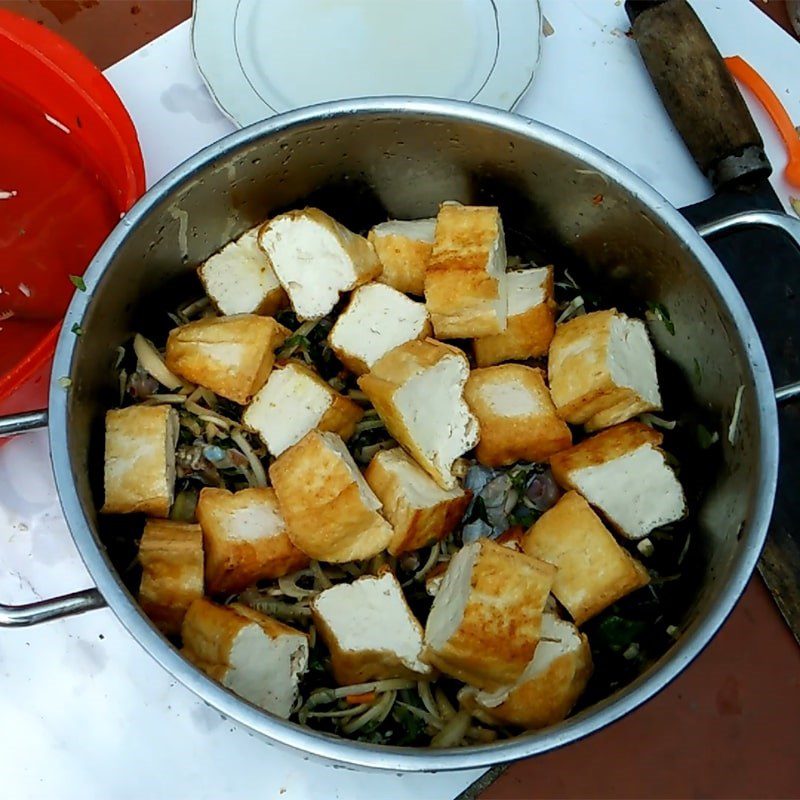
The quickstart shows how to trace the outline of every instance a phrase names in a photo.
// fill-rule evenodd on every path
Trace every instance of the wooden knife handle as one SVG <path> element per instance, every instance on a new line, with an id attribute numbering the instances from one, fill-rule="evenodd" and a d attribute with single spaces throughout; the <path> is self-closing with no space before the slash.
<path id="1" fill-rule="evenodd" d="M 727 186 L 749 186 L 765 178 L 772 172 L 762 140 L 744 101 L 719 52 L 699 18 L 685 0 L 627 0 L 625 7 L 632 24 L 632 33 L 647 69 L 666 109 L 699 167 L 717 189 Z"/>

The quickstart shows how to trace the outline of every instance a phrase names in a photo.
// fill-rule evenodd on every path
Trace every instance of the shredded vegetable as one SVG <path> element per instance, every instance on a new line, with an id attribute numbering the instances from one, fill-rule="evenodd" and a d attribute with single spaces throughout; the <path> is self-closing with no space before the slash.
<path id="1" fill-rule="evenodd" d="M 159 353 L 151 342 L 139 334 L 134 336 L 133 349 L 142 368 L 163 385 L 172 390 L 176 390 L 183 385 L 183 381 L 172 373 L 167 367 Z"/>

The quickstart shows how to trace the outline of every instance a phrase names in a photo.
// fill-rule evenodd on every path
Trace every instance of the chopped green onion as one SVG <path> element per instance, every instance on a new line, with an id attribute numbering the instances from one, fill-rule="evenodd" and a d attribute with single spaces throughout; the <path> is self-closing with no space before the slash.
<path id="1" fill-rule="evenodd" d="M 69 275 L 69 279 L 76 289 L 82 292 L 85 292 L 87 287 L 84 280 L 82 276 L 76 275 Z"/>
<path id="2" fill-rule="evenodd" d="M 715 430 L 713 433 L 707 429 L 704 425 L 698 423 L 696 431 L 698 443 L 702 450 L 708 449 L 719 441 L 719 435 Z"/>
<path id="3" fill-rule="evenodd" d="M 83 330 L 79 324 L 78 323 L 74 323 L 71 328 L 71 332 L 77 336 L 81 336 L 83 334 Z"/>
<path id="4" fill-rule="evenodd" d="M 674 336 L 675 334 L 675 328 L 674 324 L 671 320 L 668 309 L 661 303 L 648 303 L 648 307 L 653 316 L 662 322 L 669 333 Z"/>

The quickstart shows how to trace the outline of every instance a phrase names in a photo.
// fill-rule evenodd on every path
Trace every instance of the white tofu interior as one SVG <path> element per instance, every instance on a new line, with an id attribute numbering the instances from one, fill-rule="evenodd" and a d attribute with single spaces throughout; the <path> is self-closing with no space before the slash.
<path id="1" fill-rule="evenodd" d="M 457 483 L 451 474 L 452 462 L 477 444 L 479 434 L 477 421 L 468 408 L 463 398 L 463 387 L 468 376 L 469 368 L 462 358 L 447 355 L 443 357 L 434 365 L 407 380 L 394 394 L 395 405 L 407 428 L 411 437 L 434 466 L 448 489 Z"/>
<path id="2" fill-rule="evenodd" d="M 508 417 L 515 417 L 535 415 L 542 413 L 543 409 L 538 396 L 523 384 L 508 381 L 484 384 L 479 391 L 484 400 L 497 415 Z"/>
<path id="3" fill-rule="evenodd" d="M 618 526 L 625 536 L 637 540 L 643 538 L 655 528 L 675 521 L 683 517 L 685 512 L 685 501 L 682 488 L 673 471 L 665 462 L 662 454 L 650 445 L 644 445 L 614 460 L 572 471 L 571 477 L 577 488 L 589 502 L 602 510 L 604 514 Z"/>
<path id="4" fill-rule="evenodd" d="M 660 407 L 661 403 L 653 348 L 650 342 L 645 324 L 641 320 L 622 317 L 613 317 L 611 324 L 607 361 L 612 379 L 617 386 L 633 389 L 641 398 L 654 406 Z"/>
<path id="5" fill-rule="evenodd" d="M 511 691 L 546 672 L 557 658 L 579 650 L 582 645 L 582 640 L 575 626 L 551 613 L 547 613 L 542 616 L 541 637 L 531 660 L 522 674 L 514 684 L 491 692 L 479 690 L 476 694 L 476 698 L 480 704 L 488 708 L 496 707 L 506 700 Z"/>
<path id="6" fill-rule="evenodd" d="M 424 304 L 413 301 L 404 294 L 384 284 L 375 283 L 363 286 L 356 290 L 349 306 L 337 321 L 331 334 L 331 343 L 336 347 L 360 359 L 370 368 L 380 358 L 394 348 L 408 341 L 418 338 L 423 331 L 428 315 Z"/>
<path id="7" fill-rule="evenodd" d="M 465 546 L 452 558 L 442 581 L 436 593 L 427 622 L 425 630 L 425 640 L 435 650 L 441 650 L 457 630 L 461 623 L 471 590 L 471 575 L 479 552 L 480 542 L 475 542 Z"/>
<path id="8" fill-rule="evenodd" d="M 223 677 L 222 684 L 240 696 L 282 718 L 289 718 L 298 697 L 298 684 L 300 675 L 306 670 L 308 661 L 308 643 L 306 637 L 300 634 L 286 634 L 271 638 L 254 622 L 242 628 L 232 644 L 229 657 L 230 666 Z"/>
<path id="9" fill-rule="evenodd" d="M 463 493 L 460 488 L 443 489 L 403 451 L 398 448 L 393 450 L 381 451 L 374 457 L 378 458 L 383 468 L 393 473 L 402 487 L 403 494 L 407 502 L 414 508 L 430 508 L 448 500 L 460 497 Z"/>
<path id="10" fill-rule="evenodd" d="M 242 313 L 251 313 L 257 310 L 266 297 L 281 286 L 265 255 L 258 246 L 258 226 L 246 232 L 237 240 L 229 243 L 217 253 L 209 258 L 200 268 L 200 273 L 204 281 L 207 293 L 214 301 L 222 314 L 227 315 Z"/>
<path id="11" fill-rule="evenodd" d="M 220 519 L 226 538 L 232 540 L 253 542 L 271 538 L 280 534 L 285 530 L 285 523 L 277 505 L 260 501 L 251 503 L 224 514 L 224 519 Z"/>
<path id="12" fill-rule="evenodd" d="M 508 291 L 506 267 L 507 263 L 507 256 L 502 221 L 498 220 L 498 235 L 492 244 L 489 254 L 487 268 L 488 274 L 498 279 L 498 298 L 494 301 L 496 315 L 501 329 L 505 329 L 507 323 L 508 307 Z"/>
<path id="13" fill-rule="evenodd" d="M 549 270 L 545 268 L 534 268 L 530 269 L 509 271 L 507 275 L 508 307 L 508 317 L 519 315 L 544 302 L 546 298 L 546 286 Z"/>
<path id="14" fill-rule="evenodd" d="M 352 652 L 373 651 L 393 653 L 409 669 L 423 674 L 430 673 L 430 667 L 420 660 L 422 645 L 422 631 L 409 609 L 398 581 L 392 574 L 388 572 L 379 577 L 367 576 L 360 578 L 349 584 L 341 584 L 320 593 L 314 602 L 315 610 L 325 621 L 335 636 L 339 647 L 343 650 Z"/>
<path id="15" fill-rule="evenodd" d="M 373 235 L 380 237 L 389 236 L 396 236 L 415 241 L 433 244 L 434 243 L 436 219 L 431 218 L 416 220 L 390 220 L 374 226 L 372 230 Z"/>
<path id="16" fill-rule="evenodd" d="M 382 503 L 368 484 L 341 437 L 331 432 L 320 432 L 327 447 L 339 455 L 359 489 L 363 505 L 370 510 L 376 510 L 382 507 Z"/>
<path id="17" fill-rule="evenodd" d="M 277 217 L 261 237 L 260 244 L 269 257 L 276 275 L 289 296 L 293 307 L 298 316 L 303 319 L 317 319 L 330 312 L 338 301 L 340 292 L 353 288 L 357 280 L 357 274 L 350 256 L 338 237 L 327 227 L 315 220 L 302 215 Z"/>
<path id="18" fill-rule="evenodd" d="M 264 386 L 254 397 L 243 416 L 245 424 L 257 431 L 272 455 L 277 456 L 296 443 L 317 426 L 332 402 L 332 393 L 303 372 L 289 364 L 284 368 L 273 370 Z"/>

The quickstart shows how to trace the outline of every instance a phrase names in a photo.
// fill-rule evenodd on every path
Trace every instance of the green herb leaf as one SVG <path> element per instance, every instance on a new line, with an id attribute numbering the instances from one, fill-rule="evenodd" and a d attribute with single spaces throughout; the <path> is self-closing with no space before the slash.
<path id="1" fill-rule="evenodd" d="M 716 443 L 719 439 L 718 433 L 709 431 L 703 424 L 697 424 L 697 440 L 700 447 L 705 450 L 708 449 Z"/>
<path id="2" fill-rule="evenodd" d="M 77 336 L 81 336 L 83 334 L 83 330 L 79 324 L 75 323 L 74 323 L 71 328 L 71 332 Z"/>
<path id="3" fill-rule="evenodd" d="M 702 382 L 703 376 L 701 367 L 699 362 L 695 357 L 694 362 L 694 375 L 695 383 L 699 386 Z"/>
<path id="4" fill-rule="evenodd" d="M 310 340 L 305 336 L 298 333 L 287 338 L 280 349 L 281 351 L 295 348 L 308 348 L 310 345 Z"/>
<path id="5" fill-rule="evenodd" d="M 521 493 L 526 489 L 531 477 L 536 470 L 536 465 L 530 464 L 515 468 L 513 472 L 509 473 L 512 487 L 514 489 Z"/>
<path id="6" fill-rule="evenodd" d="M 401 726 L 401 731 L 393 743 L 399 745 L 410 745 L 418 743 L 425 735 L 425 722 L 405 708 L 401 706 L 396 705 L 393 709 L 391 717 Z"/>
<path id="7" fill-rule="evenodd" d="M 648 308 L 664 325 L 667 330 L 671 335 L 675 335 L 675 328 L 673 323 L 671 320 L 669 312 L 663 304 L 659 303 L 648 303 Z"/>
<path id="8" fill-rule="evenodd" d="M 539 514 L 533 510 L 522 504 L 519 504 L 509 516 L 508 519 L 511 526 L 518 525 L 527 528 L 533 524 L 539 516 Z"/>
<path id="9" fill-rule="evenodd" d="M 616 615 L 612 615 L 605 618 L 598 627 L 598 633 L 602 641 L 614 652 L 624 652 L 646 628 L 646 623 L 639 621 L 626 619 Z"/>
<path id="10" fill-rule="evenodd" d="M 85 292 L 87 287 L 84 280 L 82 276 L 76 275 L 69 275 L 69 279 L 74 286 L 80 291 Z"/>

